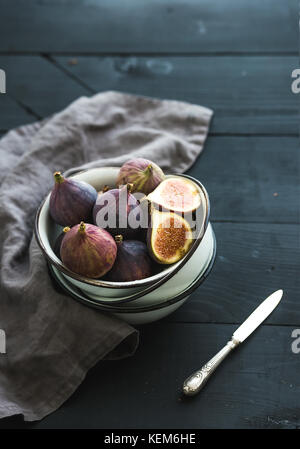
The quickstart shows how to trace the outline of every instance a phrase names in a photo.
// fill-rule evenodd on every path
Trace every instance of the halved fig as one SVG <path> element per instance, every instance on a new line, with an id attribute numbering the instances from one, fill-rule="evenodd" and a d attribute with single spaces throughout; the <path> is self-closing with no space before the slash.
<path id="1" fill-rule="evenodd" d="M 201 205 L 201 199 L 199 190 L 195 183 L 187 178 L 173 177 L 169 177 L 162 181 L 154 191 L 147 196 L 147 199 L 164 210 L 168 210 L 179 213 L 189 213 L 194 211 Z"/>
<path id="2" fill-rule="evenodd" d="M 189 250 L 193 241 L 191 228 L 188 222 L 184 218 L 177 214 L 172 212 L 161 212 L 153 208 L 151 216 L 151 226 L 148 230 L 147 239 L 147 244 L 150 255 L 155 261 L 161 264 L 172 264 L 180 260 Z"/>

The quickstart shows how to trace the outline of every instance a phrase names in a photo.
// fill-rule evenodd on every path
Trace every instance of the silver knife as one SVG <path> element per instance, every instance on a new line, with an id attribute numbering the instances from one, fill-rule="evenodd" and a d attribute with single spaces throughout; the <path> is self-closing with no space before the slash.
<path id="1" fill-rule="evenodd" d="M 233 334 L 231 340 L 227 342 L 224 348 L 219 351 L 214 357 L 199 370 L 195 372 L 189 377 L 185 381 L 183 385 L 183 391 L 185 395 L 192 396 L 198 393 L 202 388 L 215 370 L 228 354 L 248 337 L 271 313 L 278 305 L 283 295 L 283 290 L 278 290 L 272 294 L 259 305 L 253 312 L 241 325 Z"/>

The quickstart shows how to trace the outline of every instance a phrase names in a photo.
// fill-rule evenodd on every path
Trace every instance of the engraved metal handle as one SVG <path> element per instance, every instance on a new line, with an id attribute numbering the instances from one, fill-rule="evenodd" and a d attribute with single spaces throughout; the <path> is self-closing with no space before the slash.
<path id="1" fill-rule="evenodd" d="M 240 342 L 232 338 L 214 357 L 199 370 L 195 372 L 184 381 L 183 387 L 183 391 L 185 395 L 192 396 L 198 393 L 202 388 L 215 370 L 219 365 L 226 357 Z"/>

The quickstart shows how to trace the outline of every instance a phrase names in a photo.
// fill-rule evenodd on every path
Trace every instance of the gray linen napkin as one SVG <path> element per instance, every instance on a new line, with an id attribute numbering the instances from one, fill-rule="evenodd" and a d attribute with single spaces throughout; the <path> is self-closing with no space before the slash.
<path id="1" fill-rule="evenodd" d="M 74 391 L 83 380 L 88 370 L 104 357 L 119 358 L 133 354 L 138 344 L 138 332 L 126 323 L 82 305 L 55 289 L 48 273 L 46 263 L 33 236 L 33 226 L 36 209 L 53 184 L 52 173 L 57 170 L 72 172 L 72 167 L 118 166 L 132 157 L 146 157 L 156 162 L 167 172 L 183 172 L 191 166 L 201 151 L 207 134 L 212 111 L 206 108 L 174 101 L 164 101 L 114 92 L 104 92 L 89 98 L 79 98 L 64 110 L 45 120 L 10 131 L 0 140 L 0 221 L 1 225 L 0 242 L 1 272 L 0 295 L 0 329 L 6 333 L 6 353 L 0 354 L 0 418 L 22 413 L 27 421 L 40 419 L 57 409 Z M 4 335 L 1 331 L 2 347 Z"/>

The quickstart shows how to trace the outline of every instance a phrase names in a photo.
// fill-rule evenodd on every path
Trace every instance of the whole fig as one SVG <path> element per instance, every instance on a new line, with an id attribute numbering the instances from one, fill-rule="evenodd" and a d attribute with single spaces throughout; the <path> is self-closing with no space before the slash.
<path id="1" fill-rule="evenodd" d="M 82 222 L 70 229 L 65 235 L 62 241 L 60 251 L 61 259 L 65 266 L 75 273 L 91 278 L 99 278 L 106 274 L 112 267 L 115 261 L 117 253 L 117 246 L 115 241 L 111 235 L 105 230 L 91 224 L 86 224 Z"/>
<path id="2" fill-rule="evenodd" d="M 165 178 L 164 174 L 160 167 L 152 161 L 142 158 L 137 158 L 129 161 L 124 164 L 121 168 L 118 175 L 117 182 L 117 186 L 123 185 L 128 183 L 132 183 L 133 187 L 132 192 L 141 192 L 147 195 L 153 191 Z"/>
<path id="3" fill-rule="evenodd" d="M 112 268 L 107 274 L 106 279 L 115 282 L 126 282 L 140 280 L 149 277 L 153 274 L 153 263 L 148 254 L 147 247 L 143 242 L 135 240 L 123 240 L 122 235 L 117 235 L 115 239 L 117 243 L 117 255 L 115 263 Z"/>
<path id="4" fill-rule="evenodd" d="M 107 230 L 114 236 L 122 233 L 125 239 L 131 239 L 139 234 L 141 226 L 141 209 L 138 200 L 130 193 L 131 191 L 132 185 L 128 184 L 119 189 L 112 189 L 99 195 L 93 209 L 93 222 L 98 226 Z"/>
<path id="5" fill-rule="evenodd" d="M 63 226 L 72 226 L 79 223 L 81 221 L 88 221 L 97 198 L 97 191 L 88 183 L 70 178 L 64 178 L 59 171 L 54 173 L 55 184 L 50 197 L 50 214 L 55 222 Z"/>

